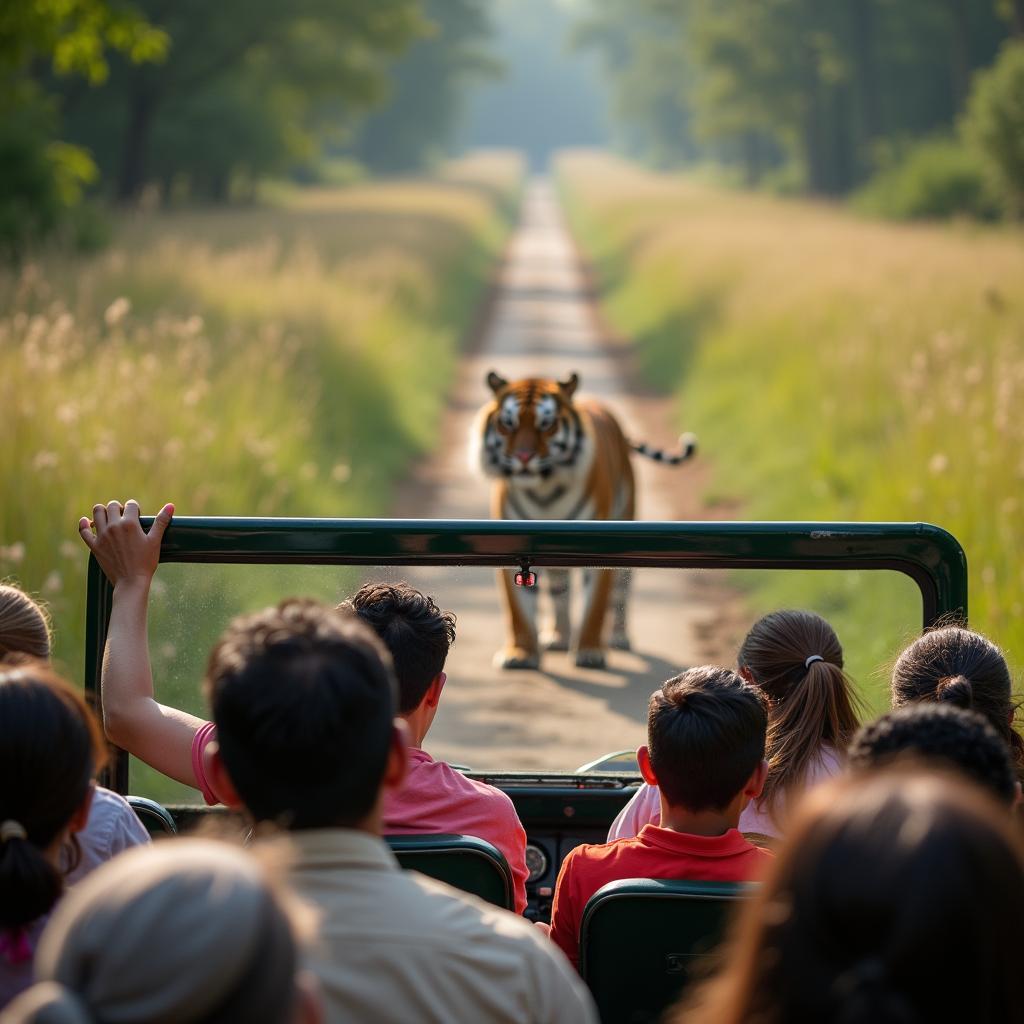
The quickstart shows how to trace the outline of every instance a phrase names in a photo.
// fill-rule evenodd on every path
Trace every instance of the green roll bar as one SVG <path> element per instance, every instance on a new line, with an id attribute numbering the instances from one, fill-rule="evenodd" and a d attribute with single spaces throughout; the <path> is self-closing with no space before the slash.
<path id="1" fill-rule="evenodd" d="M 475 520 L 223 518 L 178 516 L 164 535 L 160 561 L 185 563 L 517 567 L 572 566 L 708 569 L 889 570 L 909 575 L 921 591 L 924 628 L 950 613 L 967 620 L 967 569 L 965 553 L 956 539 L 944 529 L 922 523 L 764 522 L 598 522 Z M 89 562 L 84 685 L 95 707 L 102 712 L 99 682 L 113 590 L 93 557 Z M 122 793 L 127 787 L 128 758 L 122 750 L 116 758 L 110 779 Z M 148 530 L 153 518 L 143 517 L 143 524 Z"/>

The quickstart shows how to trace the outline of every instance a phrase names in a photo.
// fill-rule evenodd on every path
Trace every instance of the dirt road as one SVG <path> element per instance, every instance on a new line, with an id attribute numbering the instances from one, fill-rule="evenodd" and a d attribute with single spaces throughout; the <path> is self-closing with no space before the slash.
<path id="1" fill-rule="evenodd" d="M 633 651 L 610 653 L 609 671 L 579 670 L 565 653 L 546 653 L 540 671 L 503 671 L 492 667 L 492 656 L 502 642 L 503 618 L 493 571 L 456 569 L 410 572 L 409 579 L 458 615 L 458 638 L 448 663 L 448 683 L 426 745 L 433 755 L 480 769 L 572 769 L 607 752 L 643 743 L 648 695 L 660 682 L 684 667 L 728 655 L 730 642 L 721 630 L 721 592 L 679 572 L 648 570 L 636 575 L 630 614 Z M 466 447 L 474 412 L 488 397 L 484 376 L 492 368 L 509 378 L 534 375 L 566 377 L 571 370 L 580 373 L 582 393 L 598 396 L 614 408 L 630 436 L 671 447 L 676 436 L 668 417 L 668 403 L 636 390 L 623 359 L 606 344 L 550 182 L 536 179 L 527 188 L 521 222 L 513 237 L 481 344 L 463 360 L 442 429 L 444 442 L 436 457 L 419 467 L 399 500 L 398 516 L 488 518 L 488 484 L 469 470 Z M 699 465 L 670 469 L 636 457 L 640 519 L 694 518 L 702 514 L 694 496 Z"/>

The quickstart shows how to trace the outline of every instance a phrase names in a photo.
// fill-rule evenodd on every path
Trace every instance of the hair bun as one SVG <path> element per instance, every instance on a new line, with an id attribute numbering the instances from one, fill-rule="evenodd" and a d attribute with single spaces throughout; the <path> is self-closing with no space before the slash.
<path id="1" fill-rule="evenodd" d="M 93 1024 L 93 1019 L 86 1005 L 73 991 L 54 981 L 45 981 L 33 985 L 14 1000 L 5 1010 L 4 1019 L 21 1024 Z"/>
<path id="2" fill-rule="evenodd" d="M 936 687 L 936 700 L 943 703 L 949 703 L 961 708 L 970 709 L 973 704 L 973 687 L 971 681 L 963 675 L 951 676 L 939 680 Z"/>

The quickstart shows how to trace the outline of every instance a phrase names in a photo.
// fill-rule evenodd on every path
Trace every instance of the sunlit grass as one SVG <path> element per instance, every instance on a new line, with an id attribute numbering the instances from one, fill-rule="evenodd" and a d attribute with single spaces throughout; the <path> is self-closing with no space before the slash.
<path id="1" fill-rule="evenodd" d="M 948 528 L 964 545 L 969 560 L 971 622 L 1006 646 L 1015 665 L 1024 664 L 1024 539 L 1020 528 L 1024 443 L 1024 235 L 1014 229 L 891 225 L 861 220 L 830 206 L 724 191 L 684 178 L 649 173 L 607 157 L 577 154 L 562 160 L 559 173 L 576 231 L 603 279 L 606 312 L 622 336 L 634 338 L 650 380 L 671 387 L 679 396 L 680 424 L 697 431 L 713 467 L 712 500 L 739 500 L 746 518 L 785 519 L 924 520 Z M 869 625 L 880 606 L 875 598 L 870 609 L 852 597 L 834 616 L 857 665 L 873 668 L 893 652 L 879 649 Z M 775 582 L 751 600 L 772 605 L 800 599 Z"/>
<path id="2" fill-rule="evenodd" d="M 462 160 L 436 179 L 287 193 L 275 207 L 138 214 L 118 220 L 112 247 L 94 257 L 73 260 L 56 254 L 0 277 L 0 404 L 4 434 L 0 452 L 0 579 L 8 575 L 49 602 L 55 622 L 57 657 L 80 679 L 83 651 L 85 550 L 77 536 L 77 519 L 98 501 L 135 496 L 149 513 L 173 499 L 180 514 L 367 516 L 387 512 L 393 483 L 415 454 L 432 449 L 437 419 L 458 353 L 509 224 L 507 215 L 521 174 L 515 157 L 494 154 Z"/>

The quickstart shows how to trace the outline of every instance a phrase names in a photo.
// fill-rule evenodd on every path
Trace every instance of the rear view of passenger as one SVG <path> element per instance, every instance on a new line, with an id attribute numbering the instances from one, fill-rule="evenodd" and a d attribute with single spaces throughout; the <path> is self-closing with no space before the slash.
<path id="1" fill-rule="evenodd" d="M 758 895 L 745 908 L 723 960 L 724 970 L 691 999 L 690 1008 L 673 1019 L 679 1024 L 907 1024 L 911 1022 L 990 1024 L 1024 1023 L 1024 1001 L 1020 996 L 1020 929 L 1024 914 L 1024 851 L 1005 811 L 977 787 L 939 773 L 890 771 L 832 781 L 807 796 L 795 817 L 774 866 Z"/>
<path id="2" fill-rule="evenodd" d="M 63 893 L 65 867 L 78 857 L 73 837 L 87 823 L 93 791 L 93 776 L 105 757 L 100 729 L 80 694 L 40 662 L 0 668 L 0 901 L 0 1008 L 30 983 L 35 947 L 51 910 Z"/>
<path id="3" fill-rule="evenodd" d="M 1019 780 L 1024 780 L 1024 739 L 1013 727 L 1015 713 L 1010 672 L 1005 657 L 996 645 L 978 633 L 959 626 L 948 626 L 928 631 L 903 651 L 893 667 L 891 686 L 891 701 L 894 708 L 920 702 L 938 702 L 971 709 L 984 716 L 1011 750 Z"/>
<path id="4" fill-rule="evenodd" d="M 843 649 L 829 622 L 811 611 L 783 610 L 767 614 L 752 625 L 738 652 L 739 674 L 762 690 L 768 700 L 769 718 L 767 745 L 768 774 L 761 796 L 749 803 L 738 824 L 742 833 L 777 838 L 784 832 L 787 807 L 791 799 L 841 771 L 846 750 L 859 724 L 853 687 L 844 670 Z M 608 840 L 635 836 L 646 823 L 659 823 L 659 802 L 656 790 L 644 784 L 613 822 Z"/>
<path id="5" fill-rule="evenodd" d="M 150 836 L 122 795 L 96 785 L 87 823 L 76 835 L 78 853 L 74 867 L 68 871 L 65 881 L 70 885 L 84 878 L 89 872 L 121 851 L 150 841 Z M 28 659 L 48 661 L 51 655 L 51 639 L 48 618 L 42 606 L 22 590 L 9 584 L 0 584 L 0 662 L 15 664 Z"/>
<path id="6" fill-rule="evenodd" d="M 130 852 L 98 870 L 68 897 L 47 927 L 40 944 L 35 985 L 12 1003 L 4 1024 L 100 1024 L 104 1022 L 173 1022 L 177 1024 L 318 1024 L 323 1018 L 314 980 L 299 969 L 298 933 L 303 930 L 303 911 L 254 857 L 240 849 L 211 840 L 177 839 Z"/>
<path id="7" fill-rule="evenodd" d="M 728 669 L 706 666 L 692 669 L 666 682 L 649 700 L 648 745 L 637 750 L 642 775 L 660 796 L 660 825 L 646 824 L 637 837 L 596 845 L 575 847 L 564 860 L 556 883 L 550 935 L 575 965 L 578 961 L 580 923 L 588 900 L 606 883 L 627 878 L 651 878 L 702 881 L 746 882 L 759 878 L 772 855 L 748 842 L 736 828 L 745 805 L 761 793 L 767 769 L 764 759 L 767 720 L 766 701 L 759 690 Z"/>

